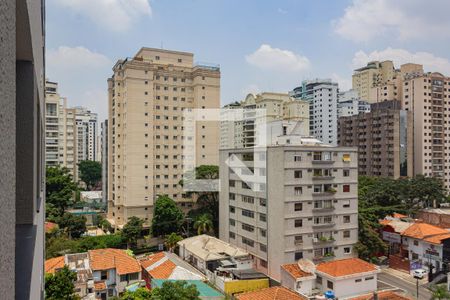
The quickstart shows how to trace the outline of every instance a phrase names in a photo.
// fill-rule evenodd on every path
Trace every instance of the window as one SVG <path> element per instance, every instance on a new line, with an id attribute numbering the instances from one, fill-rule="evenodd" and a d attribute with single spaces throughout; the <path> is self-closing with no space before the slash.
<path id="1" fill-rule="evenodd" d="M 233 219 L 229 219 L 230 226 L 235 226 L 235 220 Z"/>
<path id="2" fill-rule="evenodd" d="M 231 187 L 235 187 L 235 181 L 233 180 L 229 180 L 229 186 Z"/>
<path id="3" fill-rule="evenodd" d="M 101 280 L 107 280 L 108 278 L 108 272 L 106 271 L 101 271 Z"/>
<path id="4" fill-rule="evenodd" d="M 342 158 L 343 162 L 350 162 L 351 160 L 350 154 L 343 154 Z"/>
<path id="5" fill-rule="evenodd" d="M 345 208 L 349 208 L 350 206 L 350 200 L 342 200 L 343 206 Z"/>
<path id="6" fill-rule="evenodd" d="M 267 246 L 263 244 L 260 244 L 260 251 L 265 252 L 267 252 Z"/>
<path id="7" fill-rule="evenodd" d="M 265 207 L 266 207 L 266 199 L 262 199 L 262 198 L 258 201 L 260 201 L 260 206 Z"/>
<path id="8" fill-rule="evenodd" d="M 333 282 L 329 281 L 327 281 L 327 288 L 331 290 L 333 290 Z"/>
<path id="9" fill-rule="evenodd" d="M 263 260 L 260 260 L 260 263 L 261 267 L 267 268 L 267 261 Z"/>
<path id="10" fill-rule="evenodd" d="M 254 227 L 250 225 L 243 223 L 242 224 L 242 229 L 249 232 L 254 232 Z"/>
<path id="11" fill-rule="evenodd" d="M 254 202 L 254 198 L 249 196 L 242 196 L 242 202 L 247 203 L 253 204 Z"/>
<path id="12" fill-rule="evenodd" d="M 252 211 L 248 211 L 250 210 L 243 209 L 242 211 L 242 215 L 250 218 L 254 218 L 254 212 Z"/>
<path id="13" fill-rule="evenodd" d="M 266 237 L 266 230 L 262 229 L 260 229 L 260 234 L 262 237 Z"/>
<path id="14" fill-rule="evenodd" d="M 296 261 L 303 258 L 303 252 L 296 252 L 295 251 L 294 258 Z"/>
<path id="15" fill-rule="evenodd" d="M 294 239 L 294 244 L 299 245 L 297 244 L 302 244 L 303 242 L 303 236 L 301 235 L 297 235 L 299 236 L 295 236 Z"/>
<path id="16" fill-rule="evenodd" d="M 375 278 L 372 276 L 368 277 L 367 278 L 366 276 L 365 281 L 373 280 Z"/>
<path id="17" fill-rule="evenodd" d="M 301 195 L 302 193 L 302 187 L 294 187 L 294 194 L 297 195 Z"/>
<path id="18" fill-rule="evenodd" d="M 297 161 L 301 161 L 301 156 L 299 155 L 294 155 L 294 161 L 299 162 Z"/>
<path id="19" fill-rule="evenodd" d="M 294 178 L 302 178 L 302 171 L 300 170 L 296 170 L 298 171 L 294 171 Z"/>
<path id="20" fill-rule="evenodd" d="M 362 279 L 357 279 L 356 278 L 355 283 L 358 283 L 362 281 Z"/>
<path id="21" fill-rule="evenodd" d="M 344 169 L 343 172 L 343 176 L 345 177 L 349 177 L 350 175 L 350 170 L 348 170 Z"/>
<path id="22" fill-rule="evenodd" d="M 316 283 L 321 285 L 322 283 L 322 277 L 318 276 L 316 278 Z"/>
<path id="23" fill-rule="evenodd" d="M 348 216 L 343 216 L 343 222 L 346 223 L 350 223 L 350 216 L 346 215 Z"/>
<path id="24" fill-rule="evenodd" d="M 294 226 L 297 227 L 302 227 L 302 219 L 296 219 L 294 223 Z"/>
<path id="25" fill-rule="evenodd" d="M 234 206 L 230 206 L 229 209 L 230 213 L 235 213 L 235 207 Z"/>
<path id="26" fill-rule="evenodd" d="M 350 185 L 343 185 L 343 192 L 350 192 Z"/>
<path id="27" fill-rule="evenodd" d="M 344 247 L 344 254 L 350 254 L 351 252 L 351 248 L 349 247 Z"/>
<path id="28" fill-rule="evenodd" d="M 254 241 L 250 239 L 243 237 L 242 238 L 242 243 L 251 247 L 254 247 Z"/>
<path id="29" fill-rule="evenodd" d="M 231 200 L 235 200 L 235 194 L 233 193 L 229 193 L 229 199 Z"/>
<path id="30" fill-rule="evenodd" d="M 235 233 L 230 231 L 229 233 L 229 237 L 232 239 L 235 239 Z"/>
<path id="31" fill-rule="evenodd" d="M 350 231 L 349 230 L 345 230 L 344 232 L 343 230 L 343 237 L 346 238 L 350 238 Z"/>
<path id="32" fill-rule="evenodd" d="M 302 211 L 302 203 L 295 203 L 294 206 L 294 211 Z"/>
<path id="33" fill-rule="evenodd" d="M 260 213 L 259 217 L 260 221 L 265 222 L 266 222 L 266 215 L 261 213 Z"/>
<path id="34" fill-rule="evenodd" d="M 420 245 L 418 244 L 420 243 L 416 240 L 414 240 L 413 244 L 416 246 Z"/>

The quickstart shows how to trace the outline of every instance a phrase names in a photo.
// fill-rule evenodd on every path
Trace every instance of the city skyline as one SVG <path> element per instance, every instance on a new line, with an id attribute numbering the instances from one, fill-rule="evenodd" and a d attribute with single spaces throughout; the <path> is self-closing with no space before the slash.
<path id="1" fill-rule="evenodd" d="M 196 53 L 199 61 L 220 63 L 222 72 L 222 105 L 241 99 L 249 92 L 273 91 L 286 92 L 299 85 L 304 79 L 329 78 L 338 82 L 341 91 L 350 89 L 353 70 L 364 65 L 370 60 L 392 59 L 398 68 L 400 64 L 410 61 L 423 64 L 425 71 L 439 71 L 450 74 L 450 62 L 447 54 L 448 40 L 445 32 L 435 39 L 438 28 L 445 28 L 448 21 L 440 16 L 450 4 L 443 1 L 438 1 L 426 8 L 416 9 L 419 1 L 401 1 L 397 4 L 381 0 L 373 1 L 345 1 L 329 3 L 322 1 L 307 4 L 290 1 L 271 3 L 241 2 L 236 10 L 237 3 L 229 2 L 209 3 L 205 1 L 168 3 L 140 0 L 129 1 L 125 4 L 118 1 L 98 1 L 96 5 L 91 7 L 88 1 L 62 1 L 50 0 L 47 9 L 47 76 L 60 82 L 61 92 L 74 104 L 84 106 L 99 113 L 99 122 L 107 116 L 107 89 L 106 78 L 112 74 L 111 66 L 114 61 L 131 53 L 142 46 L 155 47 Z M 103 16 L 105 8 L 110 12 L 110 16 Z M 437 11 L 433 7 L 442 7 Z"/>

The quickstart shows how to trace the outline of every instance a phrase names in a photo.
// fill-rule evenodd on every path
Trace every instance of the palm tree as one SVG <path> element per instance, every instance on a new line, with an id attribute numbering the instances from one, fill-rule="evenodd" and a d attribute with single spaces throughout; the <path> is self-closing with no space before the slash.
<path id="1" fill-rule="evenodd" d="M 208 214 L 203 214 L 198 217 L 194 224 L 194 229 L 196 229 L 198 234 L 199 235 L 210 232 L 213 228 L 213 224 L 211 218 L 212 217 Z"/>
<path id="2" fill-rule="evenodd" d="M 439 300 L 450 299 L 450 294 L 447 290 L 447 289 L 446 285 L 436 285 L 431 288 L 433 293 L 432 294 L 432 300 Z"/>
<path id="3" fill-rule="evenodd" d="M 177 245 L 178 242 L 184 239 L 179 235 L 176 233 L 174 232 L 167 236 L 166 237 L 165 244 L 166 246 L 169 250 L 169 252 L 173 252 L 173 251 Z"/>

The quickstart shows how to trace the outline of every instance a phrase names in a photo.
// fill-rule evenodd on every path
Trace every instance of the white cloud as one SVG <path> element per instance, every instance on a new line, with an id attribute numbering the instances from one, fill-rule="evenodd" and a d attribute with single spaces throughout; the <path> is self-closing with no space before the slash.
<path id="1" fill-rule="evenodd" d="M 427 52 L 417 52 L 413 53 L 403 49 L 386 48 L 385 50 L 375 51 L 368 53 L 361 51 L 356 52 L 352 60 L 353 68 L 358 68 L 366 65 L 368 61 L 380 60 L 378 61 L 387 60 L 392 60 L 398 68 L 401 64 L 408 63 L 417 63 L 423 65 L 425 71 L 435 72 L 435 71 L 444 73 L 445 74 L 450 74 L 450 61 L 446 58 L 435 56 L 434 54 Z"/>
<path id="2" fill-rule="evenodd" d="M 88 68 L 95 68 L 104 67 L 108 65 L 112 67 L 112 63 L 109 58 L 104 55 L 90 50 L 81 46 L 75 47 L 61 46 L 56 49 L 51 49 L 47 51 L 47 55 L 46 60 L 49 67 L 55 69 L 70 71 L 70 70 Z"/>
<path id="3" fill-rule="evenodd" d="M 277 12 L 278 10 L 278 13 L 283 14 L 287 14 L 288 11 L 281 8 L 278 8 Z"/>
<path id="4" fill-rule="evenodd" d="M 94 89 L 92 90 L 88 90 L 83 93 L 81 97 L 82 100 L 79 103 L 86 107 L 94 112 L 98 113 L 98 121 L 101 122 L 108 117 L 107 105 L 108 103 L 107 89 L 101 90 L 103 89 Z"/>
<path id="5" fill-rule="evenodd" d="M 338 83 L 339 85 L 339 90 L 342 91 L 346 91 L 352 88 L 352 81 L 350 76 L 348 77 L 343 77 L 336 73 L 333 73 L 332 76 L 332 80 Z"/>
<path id="6" fill-rule="evenodd" d="M 104 28 L 112 31 L 121 32 L 127 31 L 131 26 L 138 19 L 143 16 L 151 16 L 152 12 L 151 7 L 148 0 L 55 0 L 56 3 L 68 8 L 79 14 L 84 15 L 90 19 L 91 21 Z"/>
<path id="7" fill-rule="evenodd" d="M 450 7 L 450 1 L 442 0 L 436 0 L 424 5 L 423 0 L 353 0 L 352 4 L 345 9 L 345 14 L 340 18 L 332 22 L 336 33 L 347 39 L 359 42 L 366 42 L 374 38 L 390 35 L 394 38 L 406 39 L 417 38 L 425 39 L 431 36 L 450 36 L 449 31 L 445 29 L 450 25 L 449 19 L 446 15 Z"/>
<path id="8" fill-rule="evenodd" d="M 246 61 L 250 64 L 263 69 L 279 71 L 288 71 L 295 72 L 307 70 L 310 66 L 310 62 L 308 58 L 304 56 L 300 55 L 288 50 L 284 50 L 277 48 L 273 48 L 267 44 L 262 44 L 255 52 L 251 54 L 246 56 Z"/>

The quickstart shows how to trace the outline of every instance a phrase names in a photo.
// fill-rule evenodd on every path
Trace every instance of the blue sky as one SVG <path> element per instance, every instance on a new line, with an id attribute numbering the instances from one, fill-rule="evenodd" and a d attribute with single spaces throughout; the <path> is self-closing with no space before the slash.
<path id="1" fill-rule="evenodd" d="M 70 106 L 83 105 L 99 113 L 100 121 L 107 117 L 106 79 L 111 75 L 111 68 L 117 59 L 132 56 L 143 46 L 194 52 L 196 61 L 220 64 L 222 75 L 221 104 L 242 99 L 247 92 L 269 91 L 288 92 L 306 78 L 331 78 L 339 83 L 342 90 L 350 88 L 352 70 L 373 59 L 392 59 L 397 66 L 406 62 L 422 63 L 427 71 L 440 71 L 450 76 L 450 19 L 447 15 L 450 8 L 450 1 L 442 0 L 343 0 L 339 1 L 325 0 L 306 1 L 294 0 L 267 1 L 263 0 L 69 0 L 47 0 L 47 78 L 59 82 L 61 95 L 67 97 Z"/>

